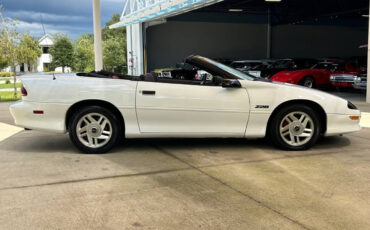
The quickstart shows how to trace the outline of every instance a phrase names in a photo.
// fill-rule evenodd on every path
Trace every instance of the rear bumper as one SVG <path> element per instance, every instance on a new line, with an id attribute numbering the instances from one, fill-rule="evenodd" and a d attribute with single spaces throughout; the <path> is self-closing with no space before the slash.
<path id="1" fill-rule="evenodd" d="M 356 132 L 361 130 L 360 121 L 361 120 L 352 120 L 351 121 L 350 116 L 361 116 L 361 112 L 357 110 L 355 110 L 349 114 L 328 114 L 327 117 L 327 130 L 325 136 L 332 136 L 344 134 L 349 133 Z"/>
<path id="2" fill-rule="evenodd" d="M 68 105 L 60 104 L 43 103 L 39 103 L 23 101 L 19 101 L 10 105 L 10 111 L 12 115 L 16 125 L 25 128 L 37 130 L 53 132 L 58 133 L 66 133 L 66 128 L 65 121 L 66 113 L 68 109 Z M 35 110 L 39 111 L 43 111 L 43 114 L 34 114 Z"/>

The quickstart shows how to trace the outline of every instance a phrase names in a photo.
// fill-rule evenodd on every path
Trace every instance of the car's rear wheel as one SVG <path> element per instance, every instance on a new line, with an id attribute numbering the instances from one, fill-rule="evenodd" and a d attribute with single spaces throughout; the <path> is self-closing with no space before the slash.
<path id="1" fill-rule="evenodd" d="M 302 79 L 299 84 L 305 87 L 310 88 L 315 88 L 315 80 L 311 77 L 306 77 Z"/>
<path id="2" fill-rule="evenodd" d="M 77 148 L 86 153 L 103 153 L 107 152 L 113 148 L 118 141 L 121 135 L 120 124 L 116 116 L 112 112 L 105 108 L 97 106 L 90 106 L 82 109 L 75 113 L 70 120 L 69 128 L 69 132 L 70 138 Z"/>
<path id="3" fill-rule="evenodd" d="M 272 119 L 270 130 L 270 136 L 275 145 L 277 145 L 279 148 L 291 150 L 306 150 L 312 147 L 317 141 L 320 135 L 321 125 L 320 120 L 318 115 L 311 107 L 303 105 L 291 105 L 280 110 Z"/>

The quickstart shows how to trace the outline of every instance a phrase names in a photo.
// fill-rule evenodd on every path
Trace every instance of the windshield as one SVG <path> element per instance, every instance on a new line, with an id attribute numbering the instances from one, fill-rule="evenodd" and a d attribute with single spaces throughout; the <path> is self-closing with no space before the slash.
<path id="1" fill-rule="evenodd" d="M 235 62 L 231 64 L 231 67 L 238 69 L 248 69 L 246 70 L 252 69 L 261 64 L 260 62 Z"/>
<path id="2" fill-rule="evenodd" d="M 246 73 L 244 73 L 231 67 L 225 65 L 210 59 L 206 58 L 204 58 L 206 61 L 213 65 L 214 65 L 223 70 L 230 73 L 235 76 L 243 80 L 247 80 L 252 81 L 258 78 L 254 76 Z"/>
<path id="3" fill-rule="evenodd" d="M 314 69 L 323 69 L 328 70 L 333 72 L 336 71 L 345 71 L 345 69 L 346 69 L 344 64 L 332 63 L 320 63 L 312 67 Z"/>
<path id="4" fill-rule="evenodd" d="M 274 63 L 273 64 L 274 67 L 279 69 L 290 68 L 292 64 L 292 61 L 290 60 L 279 60 Z"/>

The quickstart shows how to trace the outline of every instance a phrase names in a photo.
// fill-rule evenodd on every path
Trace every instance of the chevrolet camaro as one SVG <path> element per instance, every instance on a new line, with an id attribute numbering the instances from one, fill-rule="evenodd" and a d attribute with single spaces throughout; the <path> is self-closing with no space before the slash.
<path id="1" fill-rule="evenodd" d="M 59 133 L 69 133 L 70 138 L 77 148 L 87 153 L 103 153 L 112 149 L 121 139 L 130 138 L 260 138 L 268 137 L 277 147 L 288 150 L 306 150 L 313 146 L 321 136 L 339 135 L 360 130 L 359 122 L 361 113 L 351 102 L 323 92 L 289 84 L 273 82 L 246 74 L 225 65 L 201 56 L 191 56 L 186 59 L 187 63 L 202 71 L 209 73 L 210 77 L 200 79 L 195 77 L 173 78 L 162 78 L 154 73 L 138 76 L 130 76 L 104 72 L 79 73 L 68 76 L 58 75 L 45 75 L 23 76 L 22 100 L 11 105 L 10 110 L 16 125 L 24 128 Z"/>

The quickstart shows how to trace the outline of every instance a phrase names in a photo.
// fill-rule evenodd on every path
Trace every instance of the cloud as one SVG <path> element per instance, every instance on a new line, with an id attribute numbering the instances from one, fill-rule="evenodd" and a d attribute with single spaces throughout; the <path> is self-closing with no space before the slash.
<path id="1" fill-rule="evenodd" d="M 48 22 L 59 23 L 66 23 L 78 21 L 80 22 L 84 21 L 86 21 L 84 22 L 92 20 L 88 17 L 84 16 L 62 15 L 54 14 L 44 13 L 33 11 L 27 11 L 22 10 L 18 11 L 11 11 L 6 14 L 7 17 L 13 18 L 17 18 L 24 21 L 41 21 L 41 19 L 44 21 Z"/>
<path id="2" fill-rule="evenodd" d="M 92 0 L 39 0 L 35 1 L 27 0 L 0 0 L 0 3 L 5 7 L 4 16 L 12 18 L 18 18 L 19 20 L 18 28 L 22 31 L 29 31 L 32 35 L 37 36 L 43 35 L 41 20 L 41 16 L 47 33 L 51 33 L 60 32 L 69 34 L 70 37 L 75 38 L 85 33 L 93 33 Z M 110 19 L 114 13 L 121 13 L 125 0 L 101 0 L 102 24 Z"/>
<path id="3" fill-rule="evenodd" d="M 76 26 L 72 27 L 68 25 L 60 25 L 48 24 L 44 24 L 45 32 L 50 34 L 61 33 L 68 34 L 70 37 L 75 38 L 84 33 L 89 33 L 90 31 L 85 29 L 84 27 Z M 37 37 L 41 37 L 44 35 L 43 26 L 41 23 L 33 22 L 18 21 L 16 25 L 17 29 L 21 32 L 29 32 L 32 36 Z"/>

